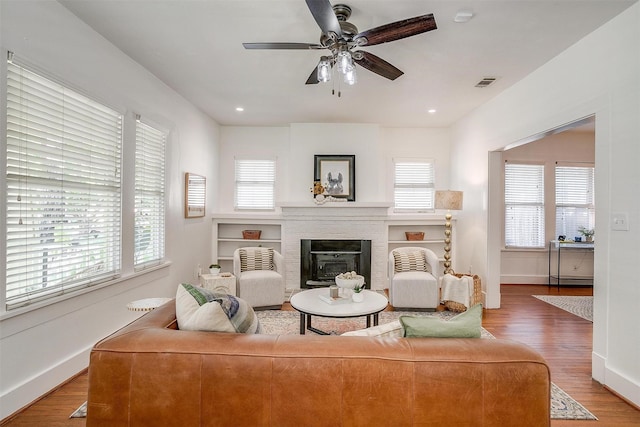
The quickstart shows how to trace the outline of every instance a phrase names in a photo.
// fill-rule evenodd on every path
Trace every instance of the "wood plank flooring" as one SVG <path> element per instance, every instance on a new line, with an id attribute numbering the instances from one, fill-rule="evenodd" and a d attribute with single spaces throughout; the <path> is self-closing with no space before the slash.
<path id="1" fill-rule="evenodd" d="M 550 365 L 554 382 L 598 417 L 599 421 L 552 420 L 551 427 L 580 426 L 607 427 L 640 427 L 640 411 L 613 394 L 591 378 L 592 323 L 538 300 L 530 295 L 592 295 L 592 288 L 564 287 L 560 289 L 537 285 L 502 285 L 502 309 L 485 311 L 482 325 L 496 337 L 512 339 L 526 343 L 541 353 Z M 68 419 L 69 415 L 85 401 L 88 385 L 87 374 L 84 372 L 33 404 L 11 419 L 0 423 L 1 427 L 44 426 L 49 427 L 72 426 L 85 426 L 85 419 Z M 283 309 L 288 310 L 293 309 L 287 304 Z"/>

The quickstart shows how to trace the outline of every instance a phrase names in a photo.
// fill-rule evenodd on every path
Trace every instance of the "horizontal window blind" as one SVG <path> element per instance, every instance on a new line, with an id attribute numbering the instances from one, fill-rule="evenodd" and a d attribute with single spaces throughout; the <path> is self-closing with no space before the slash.
<path id="1" fill-rule="evenodd" d="M 556 215 L 556 235 L 565 235 L 569 239 L 580 235 L 579 228 L 583 227 L 589 229 L 595 228 L 595 205 L 594 200 L 595 168 L 591 166 L 556 166 L 555 171 Z"/>
<path id="2" fill-rule="evenodd" d="M 505 247 L 529 247 L 540 248 L 545 246 L 544 187 L 544 165 L 505 163 Z"/>
<path id="3" fill-rule="evenodd" d="M 275 161 L 269 160 L 241 160 L 237 159 L 235 162 L 235 209 L 260 210 L 272 210 L 275 206 Z"/>
<path id="4" fill-rule="evenodd" d="M 122 118 L 119 113 L 9 60 L 7 67 L 7 183 L 6 300 L 8 309 L 49 298 L 117 276 L 120 268 L 121 152 Z"/>
<path id="5" fill-rule="evenodd" d="M 395 161 L 394 198 L 394 204 L 395 210 L 415 211 L 430 210 L 434 210 L 434 184 L 435 176 L 434 167 L 432 162 L 409 162 Z"/>
<path id="6" fill-rule="evenodd" d="M 136 125 L 135 183 L 134 258 L 134 266 L 139 268 L 143 266 L 154 265 L 163 260 L 165 251 L 165 156 L 166 134 L 163 132 L 137 120 Z"/>

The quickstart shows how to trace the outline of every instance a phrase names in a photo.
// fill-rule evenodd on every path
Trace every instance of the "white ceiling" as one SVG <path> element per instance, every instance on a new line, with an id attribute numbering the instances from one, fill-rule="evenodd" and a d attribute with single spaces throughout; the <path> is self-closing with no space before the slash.
<path id="1" fill-rule="evenodd" d="M 510 0 L 506 1 L 344 0 L 353 10 L 350 20 L 361 31 L 406 18 L 434 13 L 438 30 L 385 44 L 362 48 L 393 64 L 406 73 L 393 82 L 360 68 L 357 85 L 342 89 L 342 97 L 331 95 L 331 84 L 304 85 L 325 50 L 244 50 L 242 42 L 319 42 L 320 31 L 304 0 L 151 0 L 125 1 L 103 0 L 59 0 L 62 4 L 119 48 L 222 125 L 277 125 L 326 122 L 377 123 L 385 126 L 430 127 L 448 126 L 541 66 L 639 0 Z M 467 24 L 453 22 L 456 11 L 469 8 L 475 15 Z M 485 89 L 474 88 L 475 84 L 485 76 L 498 76 L 497 82 Z M 246 108 L 241 114 L 235 111 L 237 105 Z M 438 110 L 435 114 L 427 113 L 430 108 Z"/>

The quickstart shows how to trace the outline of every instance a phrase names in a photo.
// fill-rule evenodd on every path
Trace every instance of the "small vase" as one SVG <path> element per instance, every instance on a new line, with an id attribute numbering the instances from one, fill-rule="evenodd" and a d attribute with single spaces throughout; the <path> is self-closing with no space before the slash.
<path id="1" fill-rule="evenodd" d="M 210 268 L 209 270 L 210 274 L 215 275 L 215 276 L 219 275 L 220 271 L 220 268 Z"/>
<path id="2" fill-rule="evenodd" d="M 586 236 L 586 242 L 593 242 L 593 236 Z"/>
<path id="3" fill-rule="evenodd" d="M 357 293 L 353 293 L 352 296 L 352 300 L 357 303 L 359 302 L 363 302 L 364 300 L 364 294 L 361 292 Z"/>

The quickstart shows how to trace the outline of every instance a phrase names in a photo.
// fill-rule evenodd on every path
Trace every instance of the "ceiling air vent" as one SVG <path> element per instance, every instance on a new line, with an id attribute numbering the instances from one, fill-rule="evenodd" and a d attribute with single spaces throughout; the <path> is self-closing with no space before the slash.
<path id="1" fill-rule="evenodd" d="M 484 88 L 490 85 L 496 81 L 498 79 L 495 77 L 485 77 L 475 85 L 475 87 L 480 88 Z"/>

